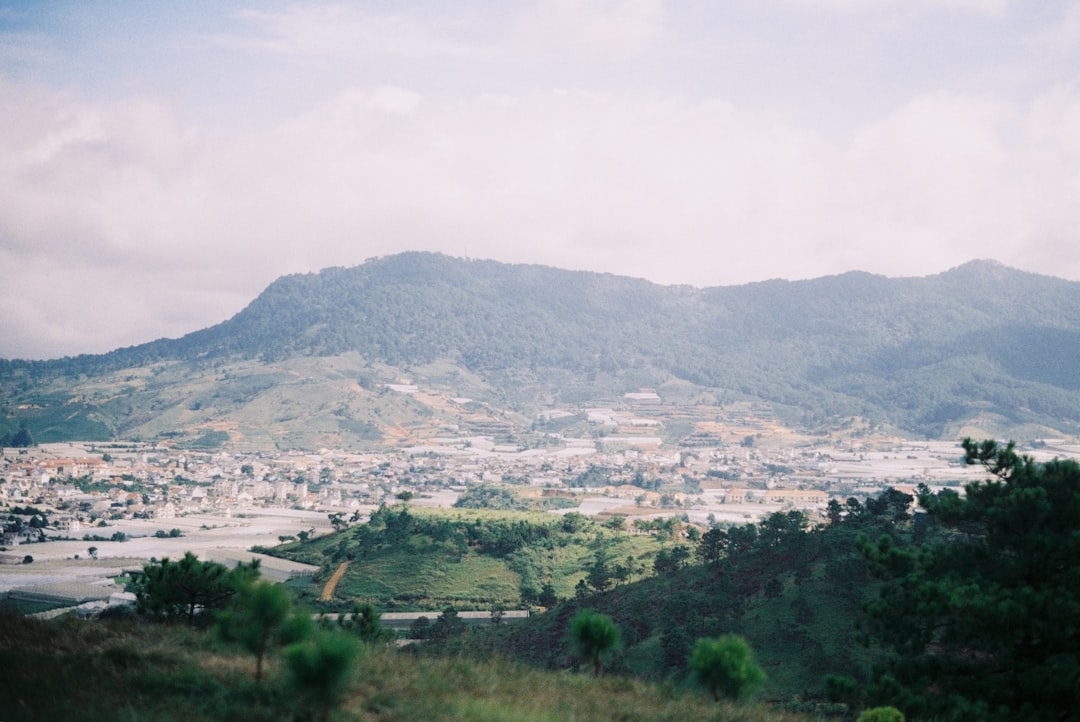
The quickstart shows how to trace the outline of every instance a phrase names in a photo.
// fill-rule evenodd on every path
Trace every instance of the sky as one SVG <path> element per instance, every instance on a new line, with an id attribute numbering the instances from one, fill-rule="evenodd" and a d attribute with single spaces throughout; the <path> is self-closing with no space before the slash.
<path id="1" fill-rule="evenodd" d="M 0 2 L 0 358 L 47 358 L 105 351 L 202 329 L 235 315 L 276 278 L 411 250 L 612 273 L 698 287 L 817 277 L 857 270 L 890 276 L 924 276 L 982 257 L 1029 271 L 1080 282 L 1080 0 L 378 0 L 335 3 L 215 0 L 149 3 L 138 0 Z"/>

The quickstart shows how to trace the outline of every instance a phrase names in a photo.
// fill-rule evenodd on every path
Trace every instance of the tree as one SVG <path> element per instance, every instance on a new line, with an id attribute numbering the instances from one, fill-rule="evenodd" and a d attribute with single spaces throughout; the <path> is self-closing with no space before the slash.
<path id="1" fill-rule="evenodd" d="M 745 525 L 732 527 L 727 533 L 728 540 L 727 549 L 727 555 L 730 557 L 738 557 L 751 551 L 758 542 L 758 526 L 751 524 L 743 524 Z"/>
<path id="2" fill-rule="evenodd" d="M 977 443 L 964 439 L 965 463 L 983 465 L 993 478 L 967 485 L 963 497 L 949 488 L 936 494 L 921 486 L 918 500 L 938 530 L 923 543 L 904 548 L 886 535 L 874 542 L 861 535 L 858 544 L 874 572 L 887 580 L 879 595 L 868 607 L 872 634 L 894 655 L 888 666 L 864 691 L 871 703 L 892 704 L 911 716 L 940 719 L 1025 720 L 1033 722 L 1074 719 L 1080 704 L 1080 569 L 1080 465 L 1071 460 L 1040 463 L 1016 454 L 1012 442 L 1003 448 L 992 441 Z"/>
<path id="3" fill-rule="evenodd" d="M 431 629 L 432 625 L 429 618 L 425 616 L 420 616 L 411 623 L 409 630 L 409 637 L 412 639 L 426 639 L 430 637 Z"/>
<path id="4" fill-rule="evenodd" d="M 348 528 L 348 523 L 344 517 L 344 512 L 336 512 L 328 514 L 328 518 L 332 526 L 336 532 L 341 532 Z"/>
<path id="5" fill-rule="evenodd" d="M 261 682 L 264 657 L 271 646 L 278 644 L 283 645 L 300 641 L 310 634 L 312 628 L 311 615 L 293 611 L 290 593 L 284 586 L 263 580 L 255 580 L 242 586 L 232 600 L 228 609 L 220 614 L 216 624 L 219 636 L 230 641 L 237 641 L 248 651 L 256 656 L 255 680 Z"/>
<path id="6" fill-rule="evenodd" d="M 33 563 L 34 559 L 33 559 L 32 555 L 25 555 L 22 561 L 23 564 L 29 564 Z"/>
<path id="7" fill-rule="evenodd" d="M 319 631 L 307 640 L 289 645 L 283 653 L 293 687 L 301 696 L 301 702 L 313 709 L 318 719 L 327 720 L 331 711 L 339 702 L 343 691 L 348 682 L 360 651 L 357 642 L 347 634 Z"/>
<path id="8" fill-rule="evenodd" d="M 716 701 L 720 701 L 721 697 L 732 700 L 744 699 L 752 695 L 764 684 L 766 677 L 764 672 L 754 659 L 752 651 L 745 639 L 736 635 L 725 635 L 718 638 L 703 638 L 698 640 L 691 653 L 690 666 L 697 680 L 710 691 Z"/>
<path id="9" fill-rule="evenodd" d="M 701 537 L 698 548 L 698 552 L 707 566 L 718 566 L 721 560 L 725 557 L 727 552 L 728 536 L 726 532 L 719 528 L 713 527 L 707 531 Z"/>
<path id="10" fill-rule="evenodd" d="M 895 522 L 902 522 L 911 519 L 909 510 L 915 498 L 910 495 L 889 487 L 876 497 L 867 499 L 865 506 L 865 511 L 874 516 L 886 517 Z"/>
<path id="11" fill-rule="evenodd" d="M 603 592 L 609 589 L 613 583 L 613 573 L 610 567 L 608 555 L 605 551 L 598 552 L 594 561 L 586 570 L 586 579 L 587 583 L 590 587 L 598 592 Z"/>
<path id="12" fill-rule="evenodd" d="M 583 530 L 588 527 L 591 522 L 588 517 L 578 512 L 570 512 L 562 516 L 561 527 L 564 532 L 571 533 L 575 533 Z"/>
<path id="13" fill-rule="evenodd" d="M 786 512 L 774 512 L 765 517 L 760 524 L 758 542 L 768 547 L 777 547 L 798 536 L 804 532 L 808 524 L 806 516 L 801 511 L 790 511 Z"/>
<path id="14" fill-rule="evenodd" d="M 25 448 L 34 446 L 34 439 L 32 434 L 26 424 L 22 423 L 19 429 L 11 438 L 11 446 L 14 447 Z"/>
<path id="15" fill-rule="evenodd" d="M 604 523 L 604 526 L 616 533 L 616 535 L 625 530 L 626 526 L 626 518 L 623 516 L 613 516 Z"/>
<path id="16" fill-rule="evenodd" d="M 609 616 L 590 610 L 583 610 L 573 617 L 571 621 L 571 634 L 580 655 L 591 662 L 594 677 L 599 677 L 601 672 L 603 659 L 617 647 L 620 636 L 620 630 Z"/>
<path id="17" fill-rule="evenodd" d="M 559 601 L 557 593 L 553 585 L 549 581 L 542 586 L 538 600 L 539 604 L 544 607 L 549 608 L 554 607 Z"/>
<path id="18" fill-rule="evenodd" d="M 671 560 L 676 570 L 679 569 L 688 564 L 693 552 L 689 546 L 680 544 L 675 546 L 671 550 Z"/>
<path id="19" fill-rule="evenodd" d="M 459 616 L 456 609 L 452 607 L 447 607 L 431 626 L 429 633 L 429 638 L 437 640 L 445 640 L 461 634 L 465 631 L 465 623 Z"/>
<path id="20" fill-rule="evenodd" d="M 236 593 L 242 585 L 258 575 L 258 560 L 246 565 L 242 564 L 231 570 L 216 562 L 201 561 L 191 552 L 187 552 L 181 560 L 174 562 L 165 557 L 159 562 L 152 562 L 144 566 L 143 575 L 136 583 L 137 609 L 152 617 L 167 620 L 184 618 L 193 627 L 198 614 L 222 609 Z"/>
<path id="21" fill-rule="evenodd" d="M 91 558 L 95 560 L 98 558 L 98 548 L 95 546 L 90 546 L 87 551 Z"/>
<path id="22" fill-rule="evenodd" d="M 338 620 L 339 626 L 355 633 L 360 640 L 366 643 L 373 644 L 383 642 L 394 635 L 382 627 L 380 614 L 373 605 L 366 603 L 362 604 L 354 603 L 350 615 L 340 614 Z"/>
<path id="23" fill-rule="evenodd" d="M 836 526 L 842 523 L 844 514 L 843 506 L 835 499 L 830 499 L 827 505 L 826 515 L 829 522 L 830 526 Z"/>

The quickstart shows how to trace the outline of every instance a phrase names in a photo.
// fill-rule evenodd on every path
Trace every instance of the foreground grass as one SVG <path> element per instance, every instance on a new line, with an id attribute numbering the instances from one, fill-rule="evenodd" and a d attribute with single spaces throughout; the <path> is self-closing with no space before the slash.
<path id="1" fill-rule="evenodd" d="M 212 634 L 183 628 L 129 623 L 108 623 L 67 619 L 48 622 L 0 614 L 0 699 L 4 700 L 2 715 L 9 722 L 28 720 L 273 720 L 313 718 L 314 711 L 304 707 L 289 687 L 280 663 L 271 659 L 263 685 L 253 682 L 253 657 L 217 643 Z M 341 704 L 331 720 L 456 720 L 513 722 L 582 721 L 711 720 L 729 722 L 808 722 L 814 718 L 759 707 L 716 704 L 702 694 L 621 678 L 593 679 L 583 674 L 540 671 L 504 661 L 469 661 L 458 658 L 417 658 L 405 652 L 382 648 L 367 650 L 359 661 Z"/>

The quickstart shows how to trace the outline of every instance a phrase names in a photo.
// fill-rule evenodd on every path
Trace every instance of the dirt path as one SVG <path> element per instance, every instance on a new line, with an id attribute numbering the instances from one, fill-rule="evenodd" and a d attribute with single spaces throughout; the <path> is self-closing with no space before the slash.
<path id="1" fill-rule="evenodd" d="M 321 601 L 331 601 L 336 588 L 344 574 L 350 562 L 345 561 L 339 565 L 326 584 L 321 594 Z"/>

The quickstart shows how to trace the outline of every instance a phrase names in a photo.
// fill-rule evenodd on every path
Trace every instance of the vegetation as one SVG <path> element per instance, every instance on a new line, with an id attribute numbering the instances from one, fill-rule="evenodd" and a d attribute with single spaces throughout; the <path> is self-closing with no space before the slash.
<path id="1" fill-rule="evenodd" d="M 691 385 L 722 402 L 764 400 L 787 425 L 809 430 L 835 430 L 856 417 L 919 435 L 943 438 L 973 423 L 991 432 L 1076 432 L 1080 392 L 1080 285 L 976 262 L 927 279 L 887 279 L 858 273 L 798 282 L 781 281 L 700 290 L 590 273 L 454 259 L 434 254 L 401 254 L 350 268 L 279 278 L 237 316 L 210 329 L 103 354 L 40 362 L 0 360 L 0 436 L 15 437 L 23 428 L 36 441 L 166 438 L 188 447 L 213 448 L 230 441 L 284 448 L 378 444 L 406 422 L 438 428 L 439 418 L 469 428 L 469 417 L 386 389 L 402 375 L 416 378 L 449 395 L 468 394 L 493 410 L 482 423 L 521 433 L 532 431 L 537 408 L 614 396 L 642 386 Z"/>
<path id="2" fill-rule="evenodd" d="M 24 421 L 19 426 L 18 430 L 12 433 L 5 433 L 0 436 L 0 448 L 9 447 L 25 448 L 34 446 L 34 440 L 33 435 Z"/>
<path id="3" fill-rule="evenodd" d="M 180 625 L 152 625 L 67 618 L 50 621 L 0 616 L 0 699 L 4 700 L 4 719 L 10 722 L 62 719 L 80 722 L 107 719 L 150 719 L 166 722 L 201 720 L 243 720 L 247 722 L 316 719 L 326 713 L 319 700 L 313 704 L 307 693 L 327 683 L 334 689 L 333 664 L 324 659 L 291 663 L 273 660 L 267 666 L 264 684 L 253 682 L 252 657 L 239 649 L 221 646 L 210 633 Z M 691 719 L 706 722 L 814 722 L 813 718 L 763 707 L 718 705 L 705 698 L 661 686 L 617 678 L 594 679 L 584 676 L 539 671 L 500 659 L 472 662 L 458 658 L 415 657 L 383 646 L 357 650 L 350 671 L 339 677 L 336 719 L 420 722 L 437 719 L 449 722 L 545 722 L 573 719 L 609 722 L 680 722 Z M 296 671 L 325 664 L 319 674 Z"/>
<path id="4" fill-rule="evenodd" d="M 511 512 L 419 513 L 403 505 L 376 509 L 369 523 L 288 548 L 295 554 L 326 557 L 354 555 L 349 567 L 399 551 L 413 560 L 413 574 L 429 573 L 415 560 L 440 555 L 461 565 L 529 560 L 554 570 L 559 551 L 575 547 L 577 593 L 519 624 L 466 629 L 453 604 L 443 606 L 434 623 L 416 626 L 427 641 L 402 654 L 385 647 L 375 605 L 359 599 L 318 635 L 292 633 L 287 588 L 256 581 L 254 566 L 229 571 L 193 558 L 149 563 L 139 587 L 140 610 L 149 618 L 188 623 L 110 627 L 102 623 L 0 624 L 0 665 L 14 673 L 0 681 L 0 695 L 13 701 L 11 719 L 130 717 L 165 719 L 326 719 L 339 704 L 344 714 L 385 719 L 504 719 L 567 719 L 774 719 L 773 714 L 743 704 L 756 689 L 773 704 L 798 705 L 842 718 L 867 721 L 1070 720 L 1080 708 L 1080 669 L 1076 631 L 1080 626 L 1080 465 L 1072 461 L 1033 462 L 1010 446 L 963 441 L 966 462 L 984 467 L 990 479 L 968 485 L 963 494 L 919 488 L 920 513 L 912 514 L 913 497 L 892 488 L 867 501 L 830 502 L 823 524 L 812 526 L 801 512 L 774 513 L 757 525 L 716 526 L 693 538 L 678 525 L 633 539 L 574 513 L 558 519 Z M 618 544 L 650 544 L 653 575 L 620 581 Z M 191 625 L 209 609 L 226 639 L 240 642 L 233 651 Z M 560 673 L 577 661 L 589 665 L 598 679 Z M 720 704 L 690 693 L 692 680 L 702 684 Z M 103 687 L 103 702 L 87 702 L 85 687 Z M 57 690 L 70 687 L 73 700 L 57 699 Z M 293 640 L 281 658 L 272 650 Z M 626 567 L 644 561 L 630 553 Z"/>
<path id="5" fill-rule="evenodd" d="M 263 580 L 256 580 L 242 585 L 231 601 L 229 609 L 217 615 L 217 630 L 224 640 L 241 642 L 245 649 L 256 656 L 255 680 L 261 682 L 265 655 L 272 645 L 284 645 L 298 642 L 311 635 L 312 625 L 310 612 L 294 611 L 289 593 L 283 586 Z"/>
<path id="6" fill-rule="evenodd" d="M 707 638 L 699 639 L 693 649 L 690 660 L 690 668 L 699 682 L 706 687 L 717 701 L 723 698 L 734 700 L 744 699 L 755 693 L 765 683 L 765 673 L 755 661 L 749 644 L 742 638 L 736 635 L 725 635 L 718 638 Z"/>
<path id="7" fill-rule="evenodd" d="M 570 507 L 578 505 L 576 501 L 563 496 L 535 498 L 522 498 L 506 485 L 486 483 L 469 487 L 454 504 L 455 508 L 528 511 L 537 511 Z"/>
<path id="8" fill-rule="evenodd" d="M 857 722 L 905 722 L 905 717 L 899 710 L 893 707 L 875 707 L 865 711 L 858 717 Z"/>
<path id="9" fill-rule="evenodd" d="M 199 560 L 193 553 L 188 552 L 178 562 L 172 562 L 167 558 L 144 565 L 143 574 L 136 582 L 137 607 L 140 612 L 154 619 L 165 620 L 184 619 L 190 626 L 194 626 L 198 618 L 224 608 L 241 589 L 252 582 L 258 573 L 258 561 L 246 565 L 242 564 L 231 570 L 219 563 Z"/>
<path id="10" fill-rule="evenodd" d="M 603 659 L 613 651 L 618 644 L 620 635 L 619 630 L 610 617 L 590 610 L 583 610 L 573 617 L 570 626 L 570 632 L 580 655 L 591 664 L 594 677 L 599 677 L 601 672 Z"/>
<path id="11" fill-rule="evenodd" d="M 338 705 L 348 684 L 352 681 L 351 676 L 359 650 L 357 642 L 349 636 L 321 631 L 308 639 L 294 643 L 285 649 L 284 657 L 293 688 L 298 691 L 308 707 L 315 711 L 314 718 L 321 720 L 328 719 L 331 710 Z"/>
<path id="12" fill-rule="evenodd" d="M 983 465 L 993 478 L 967 485 L 963 497 L 950 489 L 934 494 L 922 487 L 918 501 L 941 531 L 922 542 L 903 547 L 886 535 L 873 542 L 863 535 L 859 543 L 875 571 L 888 581 L 870 607 L 871 632 L 893 653 L 887 665 L 867 683 L 864 694 L 872 702 L 891 703 L 913 717 L 946 720 L 1066 720 L 1080 708 L 1080 572 L 1080 466 L 1073 460 L 1037 463 L 991 441 L 978 444 L 967 438 L 963 443 L 967 463 Z"/>
<path id="13" fill-rule="evenodd" d="M 350 614 L 341 613 L 337 618 L 337 626 L 342 629 L 353 633 L 363 642 L 369 644 L 377 644 L 391 641 L 394 637 L 393 633 L 383 628 L 380 621 L 381 616 L 372 604 L 354 604 Z"/>
<path id="14" fill-rule="evenodd" d="M 301 588 L 302 599 L 313 608 L 329 611 L 347 611 L 354 603 L 378 605 L 381 609 L 443 611 L 448 607 L 489 608 L 495 604 L 508 608 L 535 605 L 549 606 L 559 599 L 574 595 L 577 583 L 614 587 L 644 575 L 649 561 L 670 544 L 653 537 L 621 535 L 575 512 L 560 518 L 545 514 L 494 512 L 483 510 L 427 510 L 400 505 L 376 509 L 368 522 L 302 543 L 271 551 L 297 561 L 317 564 L 330 571 L 346 561 L 350 564 L 336 586 L 331 602 L 320 601 L 323 574 L 314 586 Z"/>

